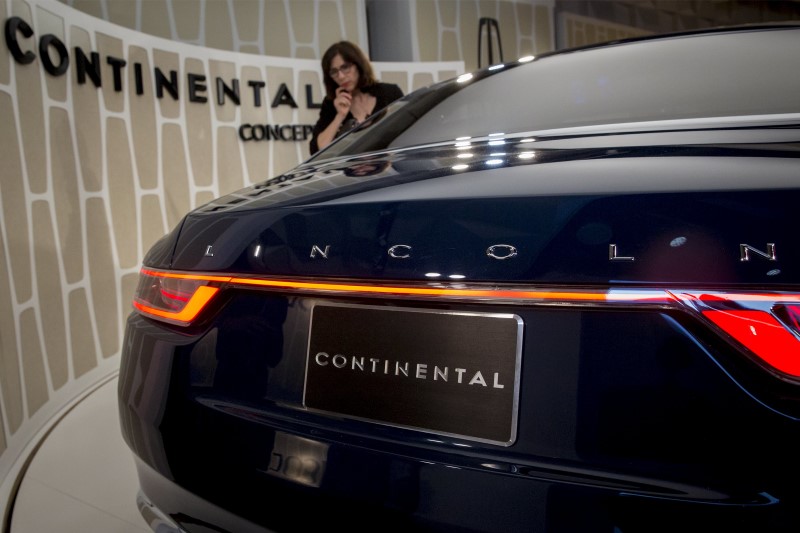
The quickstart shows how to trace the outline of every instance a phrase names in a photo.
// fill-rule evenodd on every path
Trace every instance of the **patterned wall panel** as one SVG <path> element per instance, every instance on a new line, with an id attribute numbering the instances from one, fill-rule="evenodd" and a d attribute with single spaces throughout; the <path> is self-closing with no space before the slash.
<path id="1" fill-rule="evenodd" d="M 652 32 L 637 28 L 614 23 L 569 13 L 561 13 L 558 22 L 560 29 L 560 35 L 564 42 L 563 47 L 568 48 L 592 44 L 607 41 L 642 36 Z"/>
<path id="2" fill-rule="evenodd" d="M 409 0 L 409 7 L 412 11 L 412 29 L 416 59 L 424 61 L 464 61 L 466 70 L 474 70 L 478 67 L 480 19 L 489 18 L 497 21 L 503 54 L 502 59 L 506 61 L 554 50 L 553 12 L 554 0 Z M 484 31 L 480 67 L 488 66 L 487 35 Z M 494 44 L 494 62 L 499 62 L 499 48 Z"/>
<path id="3" fill-rule="evenodd" d="M 4 39 L 0 43 L 0 301 L 0 502 L 7 502 L 26 455 L 62 409 L 118 368 L 125 321 L 144 252 L 189 210 L 223 194 L 277 175 L 308 157 L 308 139 L 245 141 L 239 135 L 243 124 L 272 128 L 314 124 L 323 92 L 318 56 L 333 39 L 363 40 L 363 1 L 283 2 L 77 1 L 66 4 L 50 0 L 0 0 L 3 28 L 9 19 L 24 23 L 14 33 L 19 49 L 11 50 Z M 378 76 L 399 84 L 405 92 L 464 72 L 462 62 L 412 63 L 374 63 Z M 275 57 L 261 52 L 276 49 L 266 36 L 281 26 L 283 51 L 298 57 Z M 64 46 L 65 59 L 59 56 L 53 42 L 42 55 L 38 43 L 48 33 Z M 32 62 L 14 60 L 13 52 L 35 54 Z M 65 72 L 48 73 L 47 66 L 65 66 Z M 281 93 L 285 98 L 275 107 L 272 100 Z M 287 104 L 289 94 L 297 107 Z"/>
<path id="4" fill-rule="evenodd" d="M 225 50 L 284 57 L 319 58 L 330 43 L 343 39 L 354 41 L 365 50 L 369 49 L 366 22 L 364 17 L 366 0 L 208 0 L 201 2 L 178 0 L 133 0 L 122 2 L 115 0 L 59 0 L 92 15 L 134 30 L 172 40 Z M 478 68 L 479 19 L 485 17 L 497 20 L 502 40 L 503 58 L 508 60 L 553 50 L 555 46 L 553 15 L 555 0 L 406 0 L 412 23 L 409 32 L 415 52 L 409 61 L 463 61 L 467 71 Z M 380 10 L 382 0 L 368 0 L 375 3 L 374 9 Z M 483 61 L 486 67 L 485 37 Z"/>
<path id="5" fill-rule="evenodd" d="M 330 43 L 344 39 L 358 43 L 364 50 L 368 49 L 365 13 L 365 0 L 207 0 L 203 1 L 181 0 L 58 0 L 65 4 L 90 15 L 136 31 L 170 40 L 222 50 L 283 57 L 318 59 Z"/>

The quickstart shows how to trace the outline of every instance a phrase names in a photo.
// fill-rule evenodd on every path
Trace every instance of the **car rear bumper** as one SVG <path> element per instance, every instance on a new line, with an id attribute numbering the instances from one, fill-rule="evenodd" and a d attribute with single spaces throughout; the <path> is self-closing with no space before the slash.
<path id="1" fill-rule="evenodd" d="M 143 494 L 171 521 L 187 531 L 292 531 L 339 526 L 352 531 L 417 531 L 490 532 L 527 531 L 676 531 L 705 519 L 728 531 L 791 531 L 799 518 L 798 491 L 791 487 L 792 473 L 800 471 L 793 450 L 799 432 L 796 419 L 771 409 L 733 378 L 740 357 L 664 313 L 568 309 L 515 309 L 526 324 L 517 438 L 511 446 L 494 445 L 316 412 L 303 408 L 309 301 L 297 298 L 277 312 L 267 296 L 251 310 L 232 300 L 206 328 L 187 334 L 132 314 L 126 332 L 119 394 L 124 438 L 136 455 Z M 217 327 L 234 316 L 239 327 Z M 281 346 L 281 357 L 269 355 L 275 346 Z M 221 330 L 236 334 L 222 339 Z M 268 317 L 257 325 L 249 319 Z"/>
<path id="2" fill-rule="evenodd" d="M 375 455 L 362 466 L 353 465 L 352 485 L 335 487 L 335 495 L 328 490 L 298 491 L 292 486 L 275 482 L 246 485 L 237 477 L 216 480 L 225 487 L 204 487 L 212 498 L 227 500 L 225 508 L 216 505 L 175 483 L 139 459 L 136 464 L 141 486 L 139 505 L 142 515 L 155 532 L 168 533 L 221 531 L 265 533 L 334 529 L 362 532 L 379 530 L 399 533 L 411 531 L 486 532 L 593 532 L 598 531 L 657 532 L 694 530 L 704 524 L 713 524 L 726 532 L 795 532 L 797 507 L 788 501 L 778 502 L 765 493 L 757 502 L 731 504 L 714 504 L 644 497 L 610 488 L 599 488 L 600 479 L 588 485 L 519 477 L 510 480 L 503 475 L 393 458 L 387 462 Z M 257 491 L 234 502 L 222 493 L 242 495 L 245 491 Z M 371 455 L 362 450 L 341 453 L 362 459 Z M 260 524 L 241 518 L 238 513 L 247 513 Z M 341 498 L 349 487 L 352 500 Z"/>
<path id="3" fill-rule="evenodd" d="M 137 495 L 137 506 L 143 518 L 155 533 L 184 533 L 190 531 L 213 531 L 222 529 L 229 531 L 271 533 L 271 531 L 239 517 L 191 493 L 157 472 L 137 457 L 135 462 L 140 484 L 140 489 Z M 187 510 L 194 511 L 187 514 Z"/>

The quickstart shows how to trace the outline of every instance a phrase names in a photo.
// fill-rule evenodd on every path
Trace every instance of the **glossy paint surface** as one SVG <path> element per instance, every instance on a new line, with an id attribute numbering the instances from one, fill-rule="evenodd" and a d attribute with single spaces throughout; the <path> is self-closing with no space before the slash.
<path id="1" fill-rule="evenodd" d="M 794 532 L 800 516 L 798 445 L 800 441 L 800 328 L 798 324 L 800 249 L 794 224 L 800 191 L 800 101 L 777 116 L 720 117 L 652 123 L 538 135 L 516 130 L 425 142 L 360 153 L 358 147 L 392 143 L 366 134 L 400 130 L 413 109 L 436 109 L 442 95 L 478 93 L 483 79 L 502 84 L 503 74 L 479 73 L 469 93 L 447 83 L 415 96 L 292 171 L 209 203 L 193 212 L 151 249 L 145 261 L 136 311 L 128 318 L 119 387 L 122 431 L 135 456 L 145 499 L 186 531 L 301 531 L 337 527 L 350 531 L 557 532 L 580 531 L 686 531 L 712 524 L 720 531 Z M 151 303 L 188 300 L 195 285 L 218 290 L 196 316 L 152 313 Z M 468 406 L 507 382 L 516 388 L 496 402 L 500 430 L 487 433 L 486 410 Z M 610 58 L 640 53 L 635 42 L 602 50 Z M 511 316 L 514 327 L 493 329 L 475 320 Z M 505 364 L 502 371 L 491 368 L 493 343 Z M 769 35 L 766 30 L 746 35 L 749 43 Z M 508 69 L 517 81 L 526 65 Z M 781 39 L 800 36 L 798 29 L 782 32 Z M 544 58 L 557 68 L 561 55 Z"/>
<path id="2" fill-rule="evenodd" d="M 518 159 L 518 154 L 507 152 L 505 163 L 487 171 L 485 161 L 479 161 L 477 170 L 451 170 L 455 160 L 453 147 L 422 151 L 412 163 L 406 155 L 396 174 L 386 174 L 337 186 L 336 178 L 317 177 L 315 182 L 289 175 L 278 189 L 257 186 L 191 214 L 184 223 L 171 268 L 182 270 L 251 272 L 260 274 L 326 276 L 378 279 L 427 280 L 433 272 L 445 279 L 455 274 L 468 281 L 496 281 L 538 283 L 755 283 L 798 282 L 800 248 L 794 244 L 793 226 L 774 222 L 791 219 L 799 194 L 794 187 L 800 130 L 785 130 L 772 150 L 759 143 L 758 131 L 750 131 L 746 143 L 719 145 L 533 150 L 536 143 L 525 144 L 525 152 L 535 151 L 535 161 Z M 780 253 L 776 262 L 754 254 L 750 261 L 741 262 L 741 243 L 764 251 L 771 242 Z M 486 250 L 497 245 L 513 246 L 518 255 L 507 260 L 489 257 Z M 414 172 L 403 172 L 403 163 L 420 168 Z M 619 259 L 608 260 L 612 244 Z M 708 143 L 717 136 L 714 131 L 703 136 Z M 501 248 L 496 255 L 508 254 L 508 248 Z M 764 188 L 753 191 L 754 181 Z"/>

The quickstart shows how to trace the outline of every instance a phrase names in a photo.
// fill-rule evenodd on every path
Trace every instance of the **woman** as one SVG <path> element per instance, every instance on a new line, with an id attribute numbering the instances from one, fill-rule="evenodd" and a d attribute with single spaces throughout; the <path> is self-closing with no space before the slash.
<path id="1" fill-rule="evenodd" d="M 326 93 L 320 112 L 320 116 L 314 128 L 310 145 L 310 153 L 313 154 L 330 144 L 335 138 L 362 122 L 370 115 L 403 96 L 403 92 L 397 85 L 379 82 L 375 77 L 370 61 L 358 46 L 348 41 L 341 41 L 330 46 L 324 55 L 321 62 Z"/>

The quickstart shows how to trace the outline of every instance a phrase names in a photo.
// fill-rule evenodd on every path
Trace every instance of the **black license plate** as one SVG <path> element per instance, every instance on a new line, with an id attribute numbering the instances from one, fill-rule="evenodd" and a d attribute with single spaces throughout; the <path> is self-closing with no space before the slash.
<path id="1" fill-rule="evenodd" d="M 383 424 L 507 446 L 514 442 L 516 435 L 523 321 L 519 316 L 512 314 L 452 312 L 419 309 L 319 304 L 312 309 L 304 398 L 304 405 L 310 409 Z"/>

